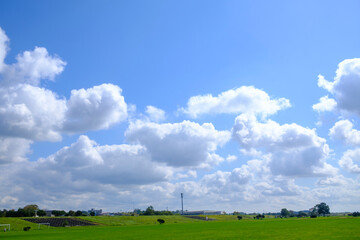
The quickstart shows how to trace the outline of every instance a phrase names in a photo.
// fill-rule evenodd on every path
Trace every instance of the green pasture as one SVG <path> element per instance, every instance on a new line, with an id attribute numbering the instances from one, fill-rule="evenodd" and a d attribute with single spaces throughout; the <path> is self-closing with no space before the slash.
<path id="1" fill-rule="evenodd" d="M 198 220 L 185 217 L 178 215 L 174 215 L 166 216 L 168 215 L 164 215 L 162 216 L 97 216 L 91 217 L 93 216 L 79 217 L 82 219 L 97 223 L 104 225 L 113 226 L 118 226 L 141 225 L 146 225 L 151 224 L 149 225 L 159 224 L 157 221 L 158 218 L 164 219 L 166 224 L 181 223 L 189 223 L 201 221 L 203 220 Z"/>
<path id="2" fill-rule="evenodd" d="M 28 226 L 32 228 L 30 229 L 38 229 L 39 225 L 37 224 L 26 221 L 19 218 L 0 218 L 0 224 L 10 224 L 11 226 L 11 231 L 23 231 L 23 228 Z M 0 229 L 0 233 L 4 231 L 5 226 L 2 226 Z M 46 226 L 40 226 L 41 229 L 46 228 L 48 227 Z"/>
<path id="3" fill-rule="evenodd" d="M 22 231 L 0 232 L 0 239 L 80 239 L 139 239 L 183 239 L 187 240 L 192 239 L 360 239 L 360 218 L 351 218 L 329 217 L 313 219 L 308 218 L 298 219 L 294 218 L 290 219 L 239 220 L 241 221 L 229 219 L 235 216 L 221 216 L 224 220 L 206 221 L 197 221 L 190 219 L 191 222 L 180 221 L 181 216 L 167 216 L 167 218 L 173 218 L 174 222 L 171 224 L 167 222 L 161 225 L 153 222 L 154 219 L 161 218 L 165 219 L 165 216 L 154 216 L 150 217 L 140 216 L 136 219 L 143 219 L 143 225 L 131 224 L 121 226 L 121 222 L 129 221 L 127 217 L 95 217 L 91 220 L 104 224 L 99 226 L 79 227 L 54 228 L 39 230 L 31 230 L 27 232 Z"/>

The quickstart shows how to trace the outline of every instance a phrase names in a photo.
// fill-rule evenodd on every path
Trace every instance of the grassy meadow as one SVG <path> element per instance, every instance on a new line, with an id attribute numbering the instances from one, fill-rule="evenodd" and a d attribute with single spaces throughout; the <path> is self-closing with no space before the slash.
<path id="1" fill-rule="evenodd" d="M 9 223 L 17 227 L 12 231 L 4 233 L 0 231 L 0 239 L 91 239 L 187 239 L 185 240 L 194 239 L 360 239 L 360 218 L 346 217 L 329 217 L 312 219 L 308 218 L 275 219 L 269 218 L 262 220 L 255 220 L 245 219 L 238 221 L 235 216 L 210 216 L 214 219 L 219 218 L 213 221 L 204 221 L 177 216 L 168 216 L 110 217 L 102 216 L 104 217 L 88 217 L 84 218 L 101 224 L 97 226 L 54 228 L 37 230 L 37 225 L 33 227 L 29 232 L 19 231 L 23 226 L 30 226 L 32 224 L 19 219 L 0 218 L 0 223 Z M 165 224 L 160 225 L 156 221 L 157 217 L 165 220 Z"/>

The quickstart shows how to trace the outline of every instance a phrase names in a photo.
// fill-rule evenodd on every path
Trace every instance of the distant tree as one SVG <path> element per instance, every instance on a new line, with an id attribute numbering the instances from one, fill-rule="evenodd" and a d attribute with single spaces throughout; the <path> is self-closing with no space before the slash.
<path id="1" fill-rule="evenodd" d="M 40 210 L 39 209 L 38 205 L 34 204 L 29 204 L 31 205 L 27 205 L 22 209 L 22 213 L 19 215 L 27 217 L 31 217 L 35 216 L 36 211 Z"/>
<path id="2" fill-rule="evenodd" d="M 322 203 L 316 205 L 314 208 L 313 212 L 316 214 L 325 216 L 326 214 L 330 214 L 330 209 L 328 205 L 326 203 L 322 202 Z"/>
<path id="3" fill-rule="evenodd" d="M 33 213 L 29 211 L 25 211 L 23 208 L 19 208 L 16 213 L 15 213 L 17 217 L 29 217 L 34 216 L 30 214 Z M 33 212 L 34 214 L 36 213 L 34 212 Z"/>
<path id="4" fill-rule="evenodd" d="M 294 211 L 290 210 L 289 211 L 289 217 L 295 217 L 295 215 Z"/>
<path id="5" fill-rule="evenodd" d="M 46 216 L 46 212 L 43 210 L 38 210 L 37 213 L 38 216 Z"/>
<path id="6" fill-rule="evenodd" d="M 71 210 L 66 214 L 69 216 L 75 216 L 75 211 Z"/>
<path id="7" fill-rule="evenodd" d="M 66 212 L 62 210 L 53 210 L 52 213 L 54 216 L 65 216 Z"/>
<path id="8" fill-rule="evenodd" d="M 82 211 L 79 210 L 75 212 L 75 216 L 82 216 L 83 215 Z"/>
<path id="9" fill-rule="evenodd" d="M 302 211 L 300 211 L 297 216 L 298 217 L 307 217 L 308 215 L 308 214 Z"/>
<path id="10" fill-rule="evenodd" d="M 359 217 L 360 216 L 360 212 L 353 212 L 351 215 L 354 217 Z"/>
<path id="11" fill-rule="evenodd" d="M 134 209 L 133 213 L 136 214 L 141 214 L 142 210 L 141 212 L 141 209 Z"/>
<path id="12" fill-rule="evenodd" d="M 155 215 L 155 211 L 153 207 L 154 206 L 149 206 L 145 211 L 143 214 L 146 215 Z"/>
<path id="13" fill-rule="evenodd" d="M 6 212 L 6 217 L 19 217 L 18 214 L 18 212 L 13 209 L 10 210 Z"/>
<path id="14" fill-rule="evenodd" d="M 33 211 L 38 210 L 39 210 L 39 209 L 38 205 L 34 204 L 30 204 L 32 205 L 26 205 L 23 209 L 26 211 L 31 210 L 35 210 Z"/>
<path id="15" fill-rule="evenodd" d="M 7 210 L 5 209 L 2 210 L 4 211 L 0 211 L 0 217 L 6 217 L 6 214 Z"/>
<path id="16" fill-rule="evenodd" d="M 91 211 L 90 214 L 90 216 L 95 216 L 95 212 L 93 211 Z"/>
<path id="17" fill-rule="evenodd" d="M 284 209 L 281 209 L 280 215 L 283 217 L 288 217 L 290 213 L 289 212 L 286 208 L 282 208 Z"/>

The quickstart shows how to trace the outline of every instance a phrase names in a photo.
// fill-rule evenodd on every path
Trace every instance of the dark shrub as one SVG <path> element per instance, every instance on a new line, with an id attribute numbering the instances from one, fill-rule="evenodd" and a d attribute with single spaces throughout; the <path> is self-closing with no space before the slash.
<path id="1" fill-rule="evenodd" d="M 24 227 L 23 229 L 24 231 L 28 231 L 32 228 L 28 226 L 26 227 Z"/>
<path id="2" fill-rule="evenodd" d="M 263 214 L 259 214 L 255 216 L 254 219 L 261 219 L 261 221 L 264 217 L 265 219 L 265 215 Z"/>
<path id="3" fill-rule="evenodd" d="M 242 216 L 237 216 L 238 220 L 241 220 L 242 218 Z"/>
<path id="4" fill-rule="evenodd" d="M 356 217 L 360 216 L 360 212 L 353 212 L 351 215 L 355 217 Z"/>
<path id="5" fill-rule="evenodd" d="M 312 218 L 317 218 L 317 215 L 313 213 L 309 216 Z"/>
<path id="6" fill-rule="evenodd" d="M 157 220 L 160 224 L 164 224 L 166 222 L 162 219 L 157 219 Z"/>

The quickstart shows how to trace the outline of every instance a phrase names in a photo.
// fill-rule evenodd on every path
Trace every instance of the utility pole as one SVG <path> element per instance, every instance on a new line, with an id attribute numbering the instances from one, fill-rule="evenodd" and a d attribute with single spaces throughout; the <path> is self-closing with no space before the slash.
<path id="1" fill-rule="evenodd" d="M 181 199 L 182 213 L 181 212 L 182 216 L 184 212 L 183 209 L 183 193 L 181 193 Z"/>

